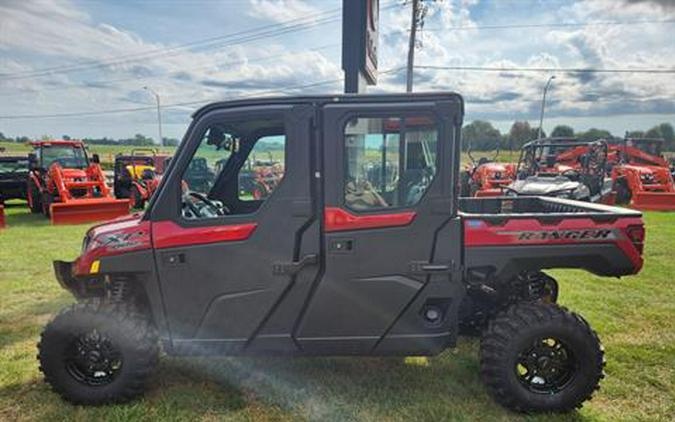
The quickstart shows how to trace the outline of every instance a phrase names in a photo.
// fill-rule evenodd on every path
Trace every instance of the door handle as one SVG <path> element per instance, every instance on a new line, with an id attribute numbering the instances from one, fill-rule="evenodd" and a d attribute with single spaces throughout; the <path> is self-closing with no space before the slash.
<path id="1" fill-rule="evenodd" d="M 290 262 L 281 262 L 273 264 L 273 275 L 294 275 L 301 271 L 304 267 L 318 264 L 318 255 L 314 254 L 310 254 L 303 257 L 298 261 Z"/>

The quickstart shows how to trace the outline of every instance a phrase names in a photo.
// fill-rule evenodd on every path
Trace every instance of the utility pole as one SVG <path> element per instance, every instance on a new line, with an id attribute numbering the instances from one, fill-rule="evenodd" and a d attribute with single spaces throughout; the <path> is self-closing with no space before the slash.
<path id="1" fill-rule="evenodd" d="M 406 92 L 411 93 L 413 89 L 414 56 L 414 52 L 416 43 L 416 34 L 417 30 L 420 6 L 420 0 L 412 0 L 412 6 L 411 21 L 407 62 L 406 87 Z"/>
<path id="2" fill-rule="evenodd" d="M 152 89 L 147 86 L 144 86 L 143 89 L 148 91 L 155 96 L 157 107 L 158 130 L 159 134 L 159 146 L 163 146 L 162 126 L 161 115 L 161 105 L 160 98 L 159 94 Z"/>
<path id="3" fill-rule="evenodd" d="M 540 113 L 540 119 L 537 139 L 541 139 L 544 114 L 545 104 L 546 98 L 546 94 L 552 81 L 556 78 L 553 74 L 548 80 L 544 88 L 543 92 L 541 108 Z"/>

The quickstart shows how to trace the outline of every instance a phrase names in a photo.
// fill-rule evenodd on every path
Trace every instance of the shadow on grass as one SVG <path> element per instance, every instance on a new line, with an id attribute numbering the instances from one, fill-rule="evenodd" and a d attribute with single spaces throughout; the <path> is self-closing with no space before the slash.
<path id="1" fill-rule="evenodd" d="M 15 227 L 40 226 L 47 226 L 50 224 L 50 220 L 41 213 L 32 213 L 25 201 L 11 200 L 13 201 L 8 201 L 4 204 L 4 208 L 7 226 L 10 228 Z"/>
<path id="2" fill-rule="evenodd" d="M 65 293 L 51 299 L 34 303 L 27 307 L 21 306 L 10 312 L 2 312 L 0 315 L 0 351 L 6 348 L 10 348 L 14 344 L 20 343 L 32 337 L 33 337 L 37 343 L 40 330 L 42 329 L 41 319 L 48 320 L 49 317 L 54 315 L 69 302 L 70 295 Z"/>
<path id="3" fill-rule="evenodd" d="M 586 419 L 578 412 L 562 415 L 520 415 L 501 408 L 488 397 L 478 379 L 476 360 L 458 356 L 456 363 L 447 353 L 432 360 L 429 367 L 405 365 L 400 358 L 325 358 L 267 359 L 257 358 L 163 359 L 151 380 L 145 397 L 130 404 L 98 407 L 72 406 L 50 391 L 49 387 L 38 378 L 0 388 L 0 399 L 13 397 L 15 410 L 28 409 L 38 419 L 75 416 L 122 420 L 151 419 L 193 420 L 208 417 L 212 419 L 277 419 L 334 421 L 355 420 L 435 420 L 472 421 L 478 420 L 579 421 Z"/>

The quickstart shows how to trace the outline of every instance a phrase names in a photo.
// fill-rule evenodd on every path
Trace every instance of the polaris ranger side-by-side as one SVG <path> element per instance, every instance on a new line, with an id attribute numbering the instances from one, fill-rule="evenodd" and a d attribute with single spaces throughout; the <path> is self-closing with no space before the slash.
<path id="1" fill-rule="evenodd" d="M 462 324 L 483 330 L 480 349 L 481 374 L 496 401 L 518 411 L 569 411 L 591 397 L 603 375 L 604 353 L 597 336 L 582 317 L 555 304 L 558 284 L 541 270 L 552 268 L 581 268 L 606 277 L 635 274 L 642 268 L 643 225 L 640 212 L 562 199 L 532 197 L 459 199 L 460 130 L 463 118 L 463 100 L 458 94 L 428 94 L 335 96 L 247 100 L 211 104 L 198 111 L 146 212 L 92 227 L 85 236 L 81 255 L 73 262 L 54 262 L 57 280 L 80 301 L 57 315 L 44 329 L 39 346 L 39 361 L 46 380 L 63 398 L 81 405 L 128 401 L 141 394 L 158 357 L 159 345 L 170 355 L 434 355 L 454 345 Z M 255 145 L 263 140 L 276 144 L 283 153 L 284 174 L 274 190 L 262 200 L 241 194 L 238 179 Z M 221 161 L 214 178 L 192 180 L 190 169 L 195 159 L 211 168 Z"/>

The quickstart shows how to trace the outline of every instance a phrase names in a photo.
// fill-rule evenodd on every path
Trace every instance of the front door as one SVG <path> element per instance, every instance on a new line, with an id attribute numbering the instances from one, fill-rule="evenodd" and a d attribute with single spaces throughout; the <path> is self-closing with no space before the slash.
<path id="1" fill-rule="evenodd" d="M 313 179 L 310 164 L 312 107 L 299 105 L 248 107 L 229 110 L 214 110 L 199 118 L 190 128 L 156 201 L 152 205 L 152 235 L 162 293 L 173 346 L 180 352 L 184 348 L 200 352 L 237 353 L 243 351 L 261 334 L 273 339 L 290 338 L 292 323 L 261 333 L 266 322 L 285 296 L 300 269 L 310 271 L 317 261 L 318 244 L 305 242 L 306 233 L 316 217 L 310 195 Z"/>
<path id="2" fill-rule="evenodd" d="M 325 267 L 296 333 L 298 343 L 307 353 L 334 354 L 403 353 L 407 351 L 430 351 L 449 337 L 448 328 L 456 318 L 449 314 L 456 311 L 457 305 L 450 280 L 453 265 L 446 257 L 436 266 L 435 245 L 439 237 L 457 239 L 457 244 L 448 246 L 459 257 L 461 233 L 458 227 L 450 224 L 456 214 L 453 174 L 458 150 L 458 136 L 461 125 L 461 100 L 446 98 L 444 103 L 418 100 L 388 105 L 360 103 L 346 107 L 340 104 L 326 106 L 324 110 L 324 219 L 322 244 Z M 450 237 L 444 232 L 455 230 Z"/>

